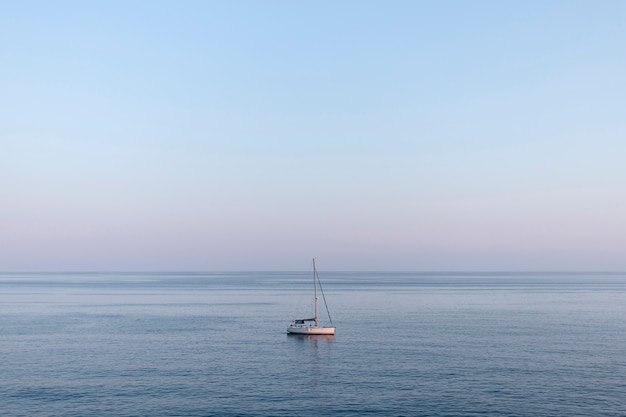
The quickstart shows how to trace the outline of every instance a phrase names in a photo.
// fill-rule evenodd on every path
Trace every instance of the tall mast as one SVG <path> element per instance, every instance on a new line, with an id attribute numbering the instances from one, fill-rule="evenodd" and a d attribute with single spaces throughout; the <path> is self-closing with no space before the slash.
<path id="1" fill-rule="evenodd" d="M 314 287 L 314 293 L 315 311 L 315 315 L 314 319 L 317 327 L 318 324 L 318 307 L 317 300 L 318 302 L 316 287 L 317 289 L 316 280 L 316 271 L 315 258 L 313 258 L 314 279 L 313 281 Z"/>

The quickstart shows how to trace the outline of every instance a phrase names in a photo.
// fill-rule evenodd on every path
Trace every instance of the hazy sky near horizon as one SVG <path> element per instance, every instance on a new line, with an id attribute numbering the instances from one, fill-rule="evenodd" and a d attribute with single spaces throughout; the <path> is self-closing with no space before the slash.
<path id="1" fill-rule="evenodd" d="M 436 2 L 406 1 L 104 1 L 4 2 L 0 19 L 0 271 L 77 270 L 305 270 L 314 255 L 325 270 L 626 270 L 626 1 L 458 1 Z"/>

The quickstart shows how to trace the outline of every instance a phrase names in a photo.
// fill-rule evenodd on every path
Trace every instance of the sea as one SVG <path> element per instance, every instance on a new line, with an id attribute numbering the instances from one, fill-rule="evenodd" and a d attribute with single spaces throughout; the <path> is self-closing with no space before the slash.
<path id="1" fill-rule="evenodd" d="M 0 273 L 0 416 L 626 416 L 626 273 L 318 272 L 324 293 L 318 293 L 321 322 L 329 324 L 324 298 L 337 332 L 334 336 L 288 336 L 286 329 L 293 319 L 309 317 L 314 310 L 311 271 L 294 272 L 64 273 Z"/>

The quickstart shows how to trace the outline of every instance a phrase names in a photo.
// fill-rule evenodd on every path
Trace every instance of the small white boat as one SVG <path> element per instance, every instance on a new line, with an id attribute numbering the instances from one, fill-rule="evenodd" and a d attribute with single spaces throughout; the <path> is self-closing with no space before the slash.
<path id="1" fill-rule="evenodd" d="M 320 326 L 318 316 L 318 305 L 317 288 L 319 281 L 316 270 L 315 259 L 313 259 L 313 278 L 314 294 L 315 316 L 312 318 L 293 320 L 291 324 L 287 329 L 288 334 L 311 335 L 334 335 L 335 331 L 335 328 L 332 322 L 321 284 L 320 287 L 330 322 L 331 327 Z"/>

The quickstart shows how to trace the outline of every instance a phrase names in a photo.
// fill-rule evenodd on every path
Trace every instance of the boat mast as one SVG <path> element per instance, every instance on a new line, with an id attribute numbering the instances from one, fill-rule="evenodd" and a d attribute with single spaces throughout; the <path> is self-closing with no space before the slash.
<path id="1" fill-rule="evenodd" d="M 314 293 L 315 313 L 314 319 L 315 321 L 315 325 L 318 326 L 318 306 L 317 302 L 318 302 L 317 292 L 316 287 L 317 289 L 316 280 L 316 271 L 315 258 L 313 258 L 314 279 L 313 281 L 314 287 Z"/>

